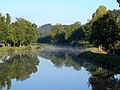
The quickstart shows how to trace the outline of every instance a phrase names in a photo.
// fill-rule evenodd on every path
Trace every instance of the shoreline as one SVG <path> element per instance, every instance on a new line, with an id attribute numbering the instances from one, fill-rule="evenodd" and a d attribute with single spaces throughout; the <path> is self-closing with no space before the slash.
<path id="1" fill-rule="evenodd" d="M 9 54 L 16 53 L 23 53 L 29 51 L 35 51 L 43 48 L 45 45 L 41 44 L 43 45 L 36 45 L 22 46 L 18 47 L 14 46 L 15 47 L 8 46 L 4 47 L 0 47 L 0 54 L 6 54 L 11 53 Z"/>

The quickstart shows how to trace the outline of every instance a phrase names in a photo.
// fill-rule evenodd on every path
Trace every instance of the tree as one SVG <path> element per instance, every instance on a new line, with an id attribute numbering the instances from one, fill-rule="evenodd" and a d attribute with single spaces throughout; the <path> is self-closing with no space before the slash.
<path id="1" fill-rule="evenodd" d="M 25 34 L 25 43 L 24 41 L 25 45 L 28 45 L 37 41 L 38 40 L 38 36 L 37 25 L 36 24 L 32 24 L 30 21 L 27 26 L 29 27 L 26 27 Z M 27 22 L 26 21 L 26 23 L 27 23 Z"/>
<path id="2" fill-rule="evenodd" d="M 6 17 L 6 23 L 5 21 L 6 25 L 5 23 L 6 27 L 6 31 L 7 43 L 11 44 L 11 46 L 13 42 L 15 42 L 14 38 L 14 34 L 11 24 L 11 17 L 7 12 Z"/>
<path id="3" fill-rule="evenodd" d="M 15 45 L 20 46 L 24 44 L 25 38 L 25 23 L 23 19 L 16 19 L 18 20 L 14 23 L 13 22 L 13 26 L 15 35 L 16 42 L 15 40 Z"/>
<path id="4" fill-rule="evenodd" d="M 85 38 L 85 34 L 81 26 L 80 28 L 72 32 L 71 36 L 70 37 L 71 42 L 75 44 L 79 44 L 79 42 Z"/>
<path id="5" fill-rule="evenodd" d="M 0 14 L 0 15 L 0 41 L 1 43 L 5 43 L 5 17 L 1 15 L 3 14 Z"/>
<path id="6" fill-rule="evenodd" d="M 119 2 L 119 8 L 120 6 L 120 0 L 117 0 L 118 4 Z"/>
<path id="7" fill-rule="evenodd" d="M 97 20 L 104 15 L 107 11 L 107 7 L 106 7 L 102 5 L 100 5 L 98 9 L 97 9 L 95 13 L 93 13 L 92 19 L 92 23 L 93 22 Z"/>
<path id="8" fill-rule="evenodd" d="M 71 35 L 73 32 L 81 27 L 81 23 L 80 22 L 76 22 L 73 24 L 69 25 L 65 27 L 65 41 L 66 39 L 69 43 L 70 42 L 69 37 L 70 39 Z"/>
<path id="9" fill-rule="evenodd" d="M 32 43 L 37 42 L 38 37 L 37 26 L 36 24 L 32 23 L 31 22 L 26 20 L 23 18 L 17 18 L 17 20 L 15 22 L 11 23 L 11 18 L 10 14 L 7 13 L 4 17 L 1 13 L 0 16 L 0 43 L 3 43 L 4 45 L 8 45 L 8 43 L 12 46 L 16 46 L 14 45 L 19 46 L 24 45 L 28 45 Z"/>
<path id="10" fill-rule="evenodd" d="M 93 23 L 90 22 L 86 23 L 86 24 L 81 26 L 82 31 L 83 29 L 84 35 L 84 41 L 89 42 L 89 38 L 91 33 L 92 27 L 91 29 L 92 24 Z"/>
<path id="11" fill-rule="evenodd" d="M 60 24 L 58 24 L 54 26 L 50 33 L 51 38 L 53 43 L 64 43 L 65 41 L 65 35 L 64 26 Z"/>
<path id="12" fill-rule="evenodd" d="M 17 20 L 14 24 L 13 22 L 13 27 L 15 35 L 15 39 L 16 41 L 15 42 L 17 46 L 26 45 L 28 45 L 32 43 L 37 41 L 38 37 L 37 26 L 36 24 L 32 24 L 32 23 L 28 21 L 23 18 L 17 18 Z"/>
<path id="13" fill-rule="evenodd" d="M 0 38 L 1 36 L 0 40 L 2 44 L 3 42 L 5 45 L 9 42 L 8 41 L 12 40 L 12 39 L 11 35 L 12 37 L 11 30 L 11 17 L 7 12 L 6 16 L 4 16 L 0 15 Z"/>
<path id="14" fill-rule="evenodd" d="M 110 11 L 110 10 L 104 15 L 102 15 L 104 16 L 98 19 L 98 20 L 93 23 L 92 27 L 91 38 L 90 36 L 92 43 L 94 43 L 96 45 L 102 45 L 107 49 L 113 54 L 114 54 L 115 46 L 115 44 L 119 42 L 120 40 L 120 27 L 119 29 L 120 22 L 117 21 L 117 17 L 118 18 L 120 14 L 120 10 L 116 10 Z"/>
<path id="15" fill-rule="evenodd" d="M 74 31 L 79 29 L 81 25 L 81 23 L 79 22 L 75 22 L 74 24 L 68 25 L 64 25 L 58 24 L 54 26 L 50 33 L 51 39 L 52 37 L 52 42 L 59 43 L 71 43 L 72 40 L 70 38 L 72 34 Z"/>

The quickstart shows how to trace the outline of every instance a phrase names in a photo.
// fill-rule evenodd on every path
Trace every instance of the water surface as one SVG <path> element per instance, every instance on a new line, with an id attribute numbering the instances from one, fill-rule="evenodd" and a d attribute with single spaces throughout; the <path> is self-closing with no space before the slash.
<path id="1" fill-rule="evenodd" d="M 120 90 L 120 69 L 119 60 L 116 65 L 116 63 L 111 63 L 111 61 L 102 62 L 90 60 L 83 60 L 77 57 L 78 56 L 74 53 L 60 52 L 39 52 L 35 53 L 26 53 L 22 54 L 1 56 L 1 61 L 4 61 L 0 63 L 0 90 Z"/>

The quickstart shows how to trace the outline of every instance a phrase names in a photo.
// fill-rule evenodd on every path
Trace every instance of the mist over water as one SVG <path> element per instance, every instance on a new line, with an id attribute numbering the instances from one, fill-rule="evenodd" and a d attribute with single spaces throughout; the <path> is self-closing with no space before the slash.
<path id="1" fill-rule="evenodd" d="M 119 68 L 120 68 L 119 64 L 115 64 L 108 61 L 100 62 L 96 60 L 83 60 L 77 57 L 78 53 L 83 51 L 86 49 L 83 47 L 78 47 L 80 48 L 68 46 L 46 46 L 45 48 L 36 52 L 32 53 L 28 52 L 23 54 L 18 54 L 5 56 L 1 55 L 1 57 L 4 61 L 0 63 L 0 89 L 3 90 L 52 90 L 107 90 L 107 88 L 111 88 L 113 90 L 119 90 L 120 88 L 120 73 Z"/>

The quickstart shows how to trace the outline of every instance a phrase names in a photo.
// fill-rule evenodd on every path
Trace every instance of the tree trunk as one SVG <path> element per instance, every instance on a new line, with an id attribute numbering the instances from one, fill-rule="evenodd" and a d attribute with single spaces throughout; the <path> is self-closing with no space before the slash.
<path id="1" fill-rule="evenodd" d="M 20 46 L 21 48 L 21 44 L 20 42 Z"/>
<path id="2" fill-rule="evenodd" d="M 112 52 L 111 51 L 112 55 L 115 55 L 115 44 L 114 42 L 111 46 Z"/>
<path id="3" fill-rule="evenodd" d="M 112 54 L 115 55 L 115 45 L 113 45 L 113 47 Z"/>

